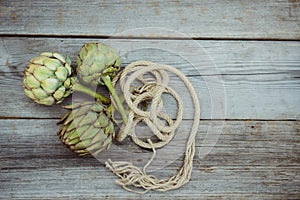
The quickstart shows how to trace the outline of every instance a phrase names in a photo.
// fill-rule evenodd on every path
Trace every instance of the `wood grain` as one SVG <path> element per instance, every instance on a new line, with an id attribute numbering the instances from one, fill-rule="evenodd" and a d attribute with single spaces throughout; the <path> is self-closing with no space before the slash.
<path id="1" fill-rule="evenodd" d="M 299 173 L 300 134 L 300 123 L 296 121 L 226 121 L 221 135 L 217 143 L 209 155 L 200 160 L 197 155 L 208 126 L 218 121 L 202 121 L 197 136 L 196 155 L 194 159 L 194 168 L 191 181 L 181 189 L 165 193 L 150 192 L 144 196 L 141 196 L 126 192 L 114 183 L 115 177 L 112 173 L 105 169 L 101 162 L 91 157 L 80 158 L 61 144 L 55 133 L 57 129 L 55 125 L 56 120 L 0 120 L 0 124 L 2 128 L 0 142 L 1 151 L 0 156 L 1 163 L 0 186 L 0 198 L 85 198 L 106 198 L 110 199 L 119 198 L 123 199 L 134 198 L 159 198 L 164 197 L 182 199 L 188 196 L 195 199 L 224 198 L 259 198 L 278 199 L 285 198 L 297 199 L 299 195 L 300 178 Z M 173 175 L 180 166 L 182 158 L 182 152 L 178 155 L 178 159 L 161 169 L 151 172 L 161 177 L 167 177 Z M 108 151 L 109 158 L 115 159 L 121 156 Z M 129 140 L 123 148 L 133 148 Z M 162 159 L 166 160 L 170 159 L 169 155 L 164 154 Z M 142 159 L 146 159 L 146 156 L 142 156 L 144 151 L 139 150 Z M 189 126 L 189 121 L 184 121 L 185 127 Z M 173 146 L 174 151 L 182 146 L 178 146 Z"/>
<path id="2" fill-rule="evenodd" d="M 49 1 L 11 0 L 0 2 L 0 174 L 0 199 L 198 199 L 299 199 L 300 177 L 300 83 L 300 4 L 299 0 L 241 1 L 205 0 L 194 1 L 160 0 L 148 1 L 98 1 L 92 0 L 83 2 L 67 0 L 63 1 L 55 0 Z M 115 184 L 116 177 L 103 166 L 104 161 L 109 158 L 113 160 L 129 160 L 142 167 L 152 155 L 149 151 L 136 147 L 128 138 L 121 144 L 114 143 L 108 151 L 104 152 L 98 157 L 78 157 L 61 143 L 56 135 L 58 119 L 64 112 L 59 105 L 48 107 L 35 104 L 24 95 L 22 88 L 22 73 L 29 59 L 44 51 L 55 51 L 70 55 L 73 60 L 82 45 L 90 41 L 103 42 L 116 48 L 120 53 L 124 65 L 137 60 L 147 60 L 174 66 L 188 76 L 199 95 L 201 104 L 201 118 L 199 130 L 196 139 L 196 150 L 191 181 L 180 189 L 164 193 L 150 192 L 142 196 L 127 192 Z M 148 168 L 149 173 L 165 178 L 174 175 L 182 164 L 184 150 L 189 131 L 193 109 L 190 105 L 188 96 L 179 80 L 172 76 L 171 83 L 181 95 L 185 103 L 184 120 L 170 143 L 164 148 L 157 150 L 157 156 Z M 175 109 L 174 101 L 164 95 L 165 109 L 170 115 L 174 115 Z M 148 138 L 151 133 L 143 126 L 138 126 L 139 137 Z M 75 94 L 63 103 L 67 104 L 84 97 Z M 204 154 L 205 150 L 209 150 L 208 155 Z"/>
<path id="3" fill-rule="evenodd" d="M 83 44 L 90 41 L 100 41 L 110 44 L 120 51 L 124 64 L 141 59 L 172 65 L 187 75 L 199 94 L 202 110 L 202 119 L 218 119 L 222 118 L 231 119 L 299 119 L 300 115 L 299 105 L 300 99 L 299 83 L 300 71 L 300 42 L 274 42 L 268 41 L 264 42 L 244 41 L 206 41 L 196 42 L 198 45 L 188 45 L 183 50 L 184 56 L 154 47 L 173 45 L 183 46 L 187 41 L 175 40 L 151 40 L 121 39 L 99 40 L 82 39 L 10 37 L 3 37 L 0 46 L 2 54 L 0 58 L 0 76 L 1 100 L 5 106 L 0 111 L 1 118 L 12 117 L 56 118 L 64 113 L 58 106 L 48 107 L 37 105 L 25 96 L 22 89 L 22 73 L 29 59 L 44 51 L 55 50 L 64 54 L 69 53 L 74 61 L 78 50 Z M 173 78 L 170 84 L 180 93 L 184 100 L 189 101 L 188 94 L 178 79 Z M 218 102 L 224 105 L 225 101 L 226 115 L 217 115 L 212 112 L 212 107 L 216 107 Z M 186 58 L 190 58 L 199 47 L 203 54 L 196 55 L 197 65 L 192 66 Z M 189 119 L 194 107 L 186 106 L 185 119 Z M 165 104 L 167 111 L 174 115 L 175 104 Z M 216 102 L 210 102 L 216 97 L 211 95 L 221 94 L 222 90 L 227 93 Z M 74 100 L 78 96 L 73 96 L 68 102 Z M 215 63 L 216 68 L 210 67 L 211 63 Z M 217 79 L 221 74 L 221 80 Z M 137 51 L 137 47 L 142 48 Z"/>
<path id="4" fill-rule="evenodd" d="M 151 1 L 120 1 L 116 0 L 110 1 L 97 1 L 93 0 L 83 4 L 68 0 L 63 2 L 56 0 L 46 3 L 41 0 L 33 2 L 29 0 L 22 1 L 13 0 L 9 1 L 1 1 L 0 6 L 0 34 L 7 34 L 11 35 L 18 34 L 34 35 L 83 36 L 111 36 L 119 33 L 123 36 L 156 37 L 179 37 L 173 32 L 163 32 L 149 33 L 136 31 L 136 34 L 128 34 L 123 32 L 132 29 L 150 27 L 161 27 L 183 33 L 183 37 L 206 38 L 239 38 L 262 39 L 300 39 L 299 29 L 300 5 L 299 1 L 288 1 L 274 0 L 263 2 L 258 0 L 245 2 L 237 1 L 220 1 L 216 0 L 210 1 L 178 1 L 174 0 L 168 1 L 159 0 Z"/>

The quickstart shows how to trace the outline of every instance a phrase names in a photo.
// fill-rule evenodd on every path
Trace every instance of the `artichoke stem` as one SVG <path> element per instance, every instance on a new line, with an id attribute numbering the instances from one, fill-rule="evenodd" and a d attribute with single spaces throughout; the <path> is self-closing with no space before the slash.
<path id="1" fill-rule="evenodd" d="M 95 98 L 100 100 L 103 104 L 110 104 L 110 99 L 109 99 L 102 95 L 84 86 L 77 82 L 75 82 L 72 87 L 73 90 L 76 91 L 85 93 Z"/>
<path id="2" fill-rule="evenodd" d="M 128 122 L 127 121 L 127 116 L 124 108 L 119 97 L 118 96 L 112 84 L 110 77 L 106 75 L 107 76 L 102 76 L 102 79 L 104 83 L 107 87 L 116 103 L 119 111 L 122 117 L 124 123 Z"/>

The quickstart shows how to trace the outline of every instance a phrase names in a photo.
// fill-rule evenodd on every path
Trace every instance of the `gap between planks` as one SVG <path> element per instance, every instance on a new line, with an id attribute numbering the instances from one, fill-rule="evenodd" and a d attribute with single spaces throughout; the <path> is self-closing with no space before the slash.
<path id="1" fill-rule="evenodd" d="M 224 41 L 300 41 L 300 38 L 271 38 L 273 37 L 265 38 L 231 38 L 223 37 L 225 38 L 219 37 L 162 37 L 164 36 L 158 37 L 144 37 L 124 36 L 102 35 L 86 35 L 88 34 L 83 35 L 61 34 L 57 35 L 53 34 L 0 34 L 0 37 L 18 37 L 39 38 L 46 38 L 50 39 L 54 38 L 69 39 L 122 39 L 126 40 L 127 39 L 148 40 L 203 40 Z"/>
<path id="2" fill-rule="evenodd" d="M 200 119 L 200 121 L 207 121 L 205 122 L 214 121 L 238 121 L 255 122 L 269 122 L 267 121 L 274 122 L 280 122 L 291 121 L 296 122 L 300 121 L 300 119 Z M 4 116 L 0 116 L 0 120 L 58 120 L 61 118 L 59 117 L 44 117 L 46 118 L 38 117 L 22 117 Z M 183 121 L 192 121 L 192 119 L 183 119 Z"/>

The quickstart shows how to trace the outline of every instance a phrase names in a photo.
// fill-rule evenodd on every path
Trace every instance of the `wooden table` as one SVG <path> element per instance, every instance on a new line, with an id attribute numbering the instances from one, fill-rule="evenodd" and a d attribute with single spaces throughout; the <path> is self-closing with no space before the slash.
<path id="1" fill-rule="evenodd" d="M 283 1 L 279 0 L 267 1 L 165 1 L 161 0 L 149 1 L 75 1 L 11 0 L 0 2 L 0 89 L 1 93 L 0 126 L 0 168 L 0 199 L 7 199 L 60 199 L 104 199 L 131 199 L 135 198 L 156 199 L 164 197 L 174 199 L 300 199 L 300 193 L 300 103 L 300 1 Z M 113 181 L 117 178 L 101 163 L 92 157 L 80 158 L 60 143 L 56 135 L 58 119 L 64 112 L 59 105 L 50 107 L 35 104 L 24 95 L 22 87 L 22 73 L 29 59 L 44 51 L 57 51 L 63 54 L 69 53 L 74 61 L 78 51 L 83 44 L 90 41 L 111 42 L 116 49 L 123 44 L 129 46 L 134 44 L 142 48 L 143 44 L 151 42 L 158 45 L 165 42 L 175 44 L 191 39 L 203 47 L 220 72 L 226 93 L 225 119 L 212 116 L 209 93 L 199 93 L 202 110 L 199 132 L 197 136 L 196 153 L 191 181 L 180 189 L 164 193 L 150 192 L 142 196 L 125 191 Z M 172 53 L 153 49 L 142 49 L 123 55 L 124 65 L 136 60 L 145 59 L 174 66 L 184 72 L 191 80 L 198 92 L 207 90 L 202 78 L 219 76 L 209 71 L 201 71 L 199 75 L 187 61 Z M 197 156 L 208 128 L 221 121 L 225 122 L 220 137 L 210 153 L 202 159 Z M 165 177 L 173 175 L 180 166 L 183 158 L 182 153 L 174 162 L 155 172 L 158 176 Z M 132 28 L 158 27 L 170 30 L 152 33 L 142 31 L 137 34 L 132 34 Z M 192 118 L 186 114 L 184 119 L 187 124 Z M 186 47 L 183 52 L 192 53 L 193 49 Z M 211 84 L 217 89 L 221 85 Z M 182 35 L 175 34 L 174 29 Z M 66 104 L 73 99 L 69 98 Z"/>

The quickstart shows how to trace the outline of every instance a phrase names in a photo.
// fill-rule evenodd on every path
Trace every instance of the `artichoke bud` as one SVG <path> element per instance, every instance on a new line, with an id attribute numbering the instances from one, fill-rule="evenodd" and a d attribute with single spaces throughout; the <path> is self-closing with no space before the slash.
<path id="1" fill-rule="evenodd" d="M 71 94 L 71 84 L 75 78 L 73 75 L 71 66 L 71 61 L 69 57 L 64 58 L 61 54 L 57 53 L 48 52 L 44 52 L 38 56 L 31 59 L 24 72 L 24 76 L 23 83 L 24 91 L 27 96 L 37 103 L 41 104 L 48 105 L 56 104 L 62 102 L 64 98 Z"/>
<path id="2" fill-rule="evenodd" d="M 83 46 L 80 50 L 76 59 L 77 67 L 77 72 L 80 78 L 86 83 L 93 85 L 104 84 L 100 78 L 104 75 L 108 75 L 112 79 L 120 71 L 121 59 L 119 55 L 116 50 L 109 46 L 105 45 L 101 43 L 88 43 L 83 45 Z"/>
<path id="3" fill-rule="evenodd" d="M 58 123 L 61 126 L 57 134 L 62 142 L 72 150 L 81 156 L 87 154 L 91 154 L 95 156 L 103 150 L 108 149 L 113 139 L 115 134 L 114 125 L 110 112 L 105 106 L 98 102 L 85 102 L 81 103 L 75 103 L 68 106 L 63 107 L 68 110 Z"/>

